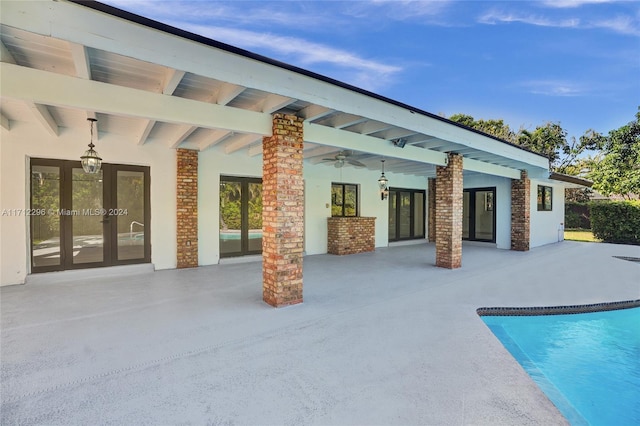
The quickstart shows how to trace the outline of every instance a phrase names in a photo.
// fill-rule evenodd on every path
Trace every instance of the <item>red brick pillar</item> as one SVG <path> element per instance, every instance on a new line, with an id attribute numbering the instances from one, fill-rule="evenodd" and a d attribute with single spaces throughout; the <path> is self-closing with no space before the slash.
<path id="1" fill-rule="evenodd" d="M 189 268 L 198 266 L 198 151 L 185 149 L 177 149 L 177 207 L 176 211 L 177 217 L 177 268 Z"/>
<path id="2" fill-rule="evenodd" d="M 512 179 L 511 184 L 511 249 L 517 251 L 528 251 L 530 247 L 530 182 L 527 173 L 524 169 L 521 173 L 521 180 Z"/>
<path id="3" fill-rule="evenodd" d="M 463 157 L 456 154 L 448 154 L 448 166 L 436 166 L 436 173 L 436 239 L 436 266 L 446 268 L 453 269 L 461 267 L 462 249 L 463 194 Z"/>
<path id="4" fill-rule="evenodd" d="M 428 242 L 435 242 L 436 238 L 436 211 L 435 213 L 436 205 L 436 182 L 434 178 L 429 178 L 428 181 Z"/>
<path id="5" fill-rule="evenodd" d="M 304 213 L 303 152 L 303 119 L 294 115 L 274 114 L 272 136 L 263 138 L 263 234 L 262 245 L 263 267 L 263 298 L 266 303 L 276 307 L 300 303 L 303 301 L 303 244 L 304 230 L 303 225 Z"/>

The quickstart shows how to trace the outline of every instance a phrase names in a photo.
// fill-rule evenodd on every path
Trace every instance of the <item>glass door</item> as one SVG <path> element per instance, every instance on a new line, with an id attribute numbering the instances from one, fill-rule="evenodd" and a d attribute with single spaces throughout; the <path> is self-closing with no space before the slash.
<path id="1" fill-rule="evenodd" d="M 121 264 L 150 262 L 150 243 L 148 226 L 150 218 L 149 203 L 149 167 L 104 164 L 100 172 L 95 174 L 86 174 L 77 161 L 31 159 L 31 210 L 40 214 L 31 216 L 31 231 L 32 273 L 114 265 Z"/>
<path id="2" fill-rule="evenodd" d="M 262 250 L 262 181 L 258 178 L 250 178 L 221 176 L 220 195 L 219 199 L 220 205 L 219 232 L 220 256 L 225 257 L 240 256 L 250 254 L 260 254 Z"/>
<path id="3" fill-rule="evenodd" d="M 391 188 L 389 192 L 389 227 L 388 231 L 389 241 L 394 241 L 425 238 L 425 190 L 401 189 Z"/>
<path id="4" fill-rule="evenodd" d="M 478 189 L 465 189 L 463 195 L 463 239 L 474 241 L 495 242 L 495 188 L 480 188 Z"/>

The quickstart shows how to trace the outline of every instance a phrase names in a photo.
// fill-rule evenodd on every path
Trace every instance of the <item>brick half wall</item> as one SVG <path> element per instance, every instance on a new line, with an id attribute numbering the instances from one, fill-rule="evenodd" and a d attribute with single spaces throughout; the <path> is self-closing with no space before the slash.
<path id="1" fill-rule="evenodd" d="M 343 255 L 375 251 L 375 217 L 330 217 L 328 220 L 328 254 Z"/>

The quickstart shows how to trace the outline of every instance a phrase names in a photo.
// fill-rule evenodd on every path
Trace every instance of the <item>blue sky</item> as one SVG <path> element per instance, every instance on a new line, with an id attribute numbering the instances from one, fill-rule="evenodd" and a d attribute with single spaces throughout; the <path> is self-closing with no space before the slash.
<path id="1" fill-rule="evenodd" d="M 503 118 L 515 131 L 522 126 L 531 130 L 548 121 L 559 122 L 569 135 L 578 137 L 588 129 L 606 133 L 633 120 L 640 102 L 640 1 L 613 2 L 606 0 L 492 1 L 412 1 L 390 0 L 348 1 L 218 1 L 103 0 L 108 4 L 352 84 L 430 112 L 447 116 L 461 112 L 479 118 Z"/>

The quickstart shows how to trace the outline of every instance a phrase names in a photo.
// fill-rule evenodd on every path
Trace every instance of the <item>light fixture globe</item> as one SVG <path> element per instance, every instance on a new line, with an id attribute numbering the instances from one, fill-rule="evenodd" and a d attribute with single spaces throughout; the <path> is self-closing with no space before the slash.
<path id="1" fill-rule="evenodd" d="M 388 180 L 385 175 L 384 170 L 384 165 L 385 159 L 381 160 L 382 166 L 382 173 L 378 181 L 379 191 L 380 189 L 381 200 L 385 200 L 388 196 L 389 191 L 388 190 Z"/>
<path id="2" fill-rule="evenodd" d="M 93 118 L 86 119 L 90 122 L 91 136 L 90 142 L 88 146 L 89 148 L 84 154 L 81 158 L 81 162 L 84 172 L 90 174 L 95 174 L 99 172 L 101 168 L 102 159 L 94 149 L 93 138 L 93 125 L 97 120 Z"/>

